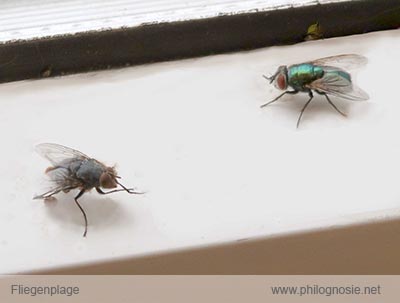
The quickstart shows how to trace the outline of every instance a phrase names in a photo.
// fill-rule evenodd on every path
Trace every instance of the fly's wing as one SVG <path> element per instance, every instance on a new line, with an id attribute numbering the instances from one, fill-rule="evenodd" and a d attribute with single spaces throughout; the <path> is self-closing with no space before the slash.
<path id="1" fill-rule="evenodd" d="M 52 165 L 56 166 L 62 162 L 69 159 L 81 159 L 79 160 L 89 159 L 88 156 L 78 151 L 61 145 L 50 143 L 43 143 L 36 146 L 36 151 L 42 156 L 48 160 L 52 163 Z"/>
<path id="2" fill-rule="evenodd" d="M 321 92 L 336 96 L 342 98 L 355 101 L 359 101 L 366 100 L 369 98 L 368 94 L 356 86 L 351 80 L 344 76 L 344 74 L 348 74 L 342 70 L 338 68 L 332 67 L 324 67 L 324 76 L 321 78 L 314 81 L 308 85 L 308 88 Z"/>
<path id="3" fill-rule="evenodd" d="M 318 59 L 310 62 L 307 62 L 314 65 L 325 66 L 332 66 L 344 69 L 345 70 L 351 70 L 360 67 L 364 65 L 368 62 L 367 58 L 363 56 L 355 54 L 343 54 L 345 55 L 340 55 L 327 57 Z"/>
<path id="4" fill-rule="evenodd" d="M 44 199 L 49 197 L 62 191 L 66 192 L 72 189 L 82 186 L 81 182 L 77 179 L 72 177 L 68 168 L 62 167 L 57 167 L 59 168 L 52 169 L 47 172 L 49 178 L 51 183 L 49 190 L 43 194 L 34 197 L 34 199 Z"/>

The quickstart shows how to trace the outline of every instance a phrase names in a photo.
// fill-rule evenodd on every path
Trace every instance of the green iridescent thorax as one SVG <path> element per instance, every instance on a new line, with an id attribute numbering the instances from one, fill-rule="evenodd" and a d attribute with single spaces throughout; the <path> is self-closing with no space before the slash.
<path id="1" fill-rule="evenodd" d="M 324 71 L 322 67 L 308 63 L 301 64 L 289 66 L 288 71 L 288 84 L 296 90 L 303 91 L 308 89 L 304 86 L 314 81 L 323 77 Z"/>

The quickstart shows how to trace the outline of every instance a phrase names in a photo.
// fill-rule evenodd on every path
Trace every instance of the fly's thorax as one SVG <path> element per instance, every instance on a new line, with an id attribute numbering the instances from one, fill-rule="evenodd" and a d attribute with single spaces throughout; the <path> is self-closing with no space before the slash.
<path id="1" fill-rule="evenodd" d="M 289 66 L 288 71 L 288 84 L 296 90 L 300 91 L 304 90 L 308 90 L 307 86 L 314 81 L 323 77 L 324 71 L 321 66 L 314 65 L 310 63 L 303 63 L 300 64 Z"/>
<path id="2" fill-rule="evenodd" d="M 288 80 L 287 82 L 288 76 L 288 71 L 286 66 L 280 66 L 277 71 L 273 77 L 273 79 L 275 87 L 281 90 L 286 90 L 288 86 Z"/>
<path id="3" fill-rule="evenodd" d="M 76 158 L 71 158 L 73 159 L 68 159 L 63 161 L 61 164 L 61 166 L 66 167 L 74 174 L 76 174 L 85 160 L 80 159 Z"/>
<path id="4" fill-rule="evenodd" d="M 81 162 L 81 164 L 76 172 L 76 177 L 80 179 L 84 184 L 86 188 L 100 187 L 100 179 L 103 173 L 106 171 L 107 167 L 106 167 L 101 163 L 94 159 L 86 159 Z"/>

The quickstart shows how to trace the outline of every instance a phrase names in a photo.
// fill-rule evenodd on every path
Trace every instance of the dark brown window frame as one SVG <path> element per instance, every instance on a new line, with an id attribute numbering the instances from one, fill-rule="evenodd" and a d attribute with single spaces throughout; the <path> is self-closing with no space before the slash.
<path id="1" fill-rule="evenodd" d="M 0 82 L 5 82 L 54 76 L 157 62 L 173 60 L 260 48 L 275 45 L 293 44 L 306 40 L 308 26 L 319 23 L 321 30 L 321 37 L 326 38 L 399 28 L 400 24 L 400 0 L 352 0 L 348 1 L 319 4 L 317 0 L 315 5 L 283 8 L 270 11 L 251 12 L 231 15 L 226 15 L 205 19 L 200 19 L 167 23 L 157 23 L 142 25 L 137 27 L 88 32 L 27 40 L 11 41 L 0 44 L 1 64 Z"/>

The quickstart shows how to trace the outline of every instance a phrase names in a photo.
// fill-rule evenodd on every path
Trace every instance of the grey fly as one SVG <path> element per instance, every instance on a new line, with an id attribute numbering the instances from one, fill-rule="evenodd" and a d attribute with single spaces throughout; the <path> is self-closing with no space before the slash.
<path id="1" fill-rule="evenodd" d="M 45 172 L 49 177 L 53 185 L 52 189 L 40 195 L 34 197 L 34 199 L 47 199 L 60 192 L 66 193 L 74 189 L 79 189 L 79 193 L 75 196 L 74 201 L 81 211 L 84 217 L 85 224 L 84 237 L 86 236 L 88 223 L 86 214 L 78 200 L 84 193 L 94 188 L 100 194 L 104 195 L 121 191 L 125 191 L 130 194 L 142 194 L 141 192 L 137 192 L 130 188 L 127 188 L 118 181 L 119 177 L 114 167 L 108 167 L 97 160 L 86 155 L 78 151 L 61 145 L 50 143 L 44 143 L 36 146 L 36 151 L 53 165 L 48 167 Z M 100 188 L 109 189 L 117 188 L 118 184 L 121 188 L 105 192 Z"/>

